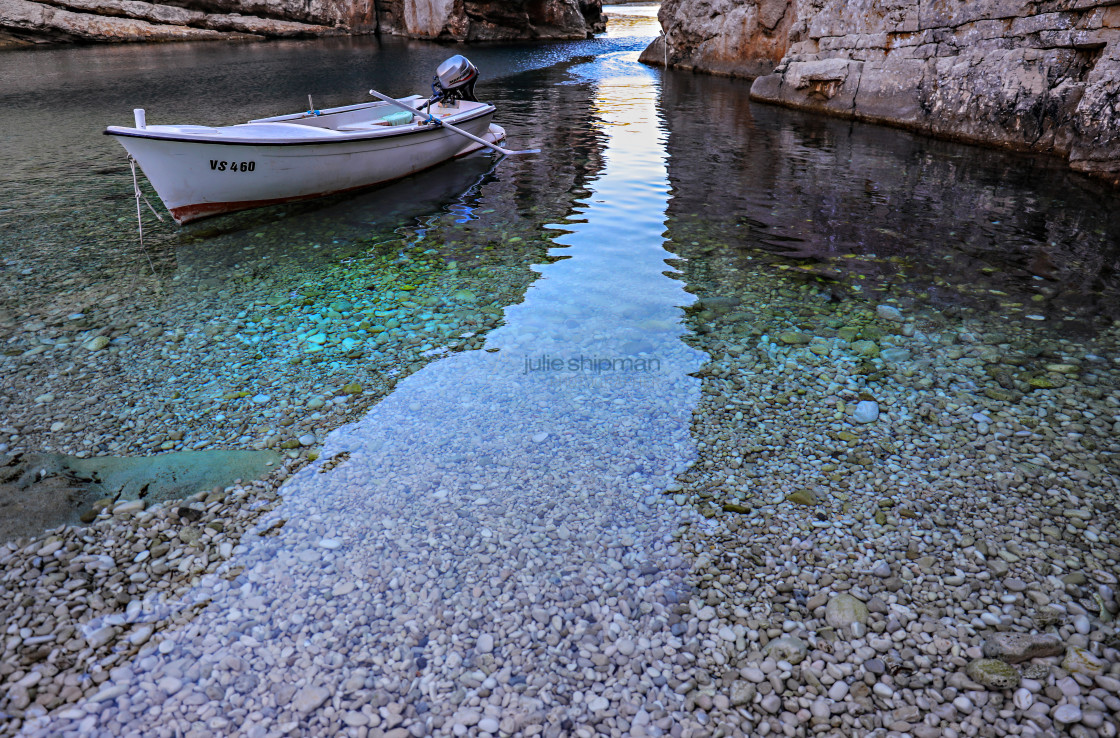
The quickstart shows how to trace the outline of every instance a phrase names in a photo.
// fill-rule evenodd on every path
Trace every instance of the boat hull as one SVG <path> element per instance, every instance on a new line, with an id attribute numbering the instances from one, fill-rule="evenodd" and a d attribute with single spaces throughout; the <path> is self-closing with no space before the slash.
<path id="1" fill-rule="evenodd" d="M 482 147 L 445 128 L 433 128 L 400 135 L 340 140 L 274 143 L 249 143 L 192 141 L 119 134 L 109 130 L 140 166 L 176 222 L 182 224 L 207 217 L 247 209 L 347 192 L 398 179 Z M 489 125 L 493 112 L 457 124 L 461 129 L 495 142 L 505 136 L 501 128 Z"/>

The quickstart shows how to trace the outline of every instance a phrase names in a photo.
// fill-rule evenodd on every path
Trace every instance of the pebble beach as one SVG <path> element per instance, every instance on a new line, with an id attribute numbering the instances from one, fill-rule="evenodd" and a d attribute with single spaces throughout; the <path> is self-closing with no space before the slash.
<path id="1" fill-rule="evenodd" d="M 139 275 L 125 287 L 85 284 L 28 308 L 4 301 L 3 483 L 35 493 L 29 455 L 46 451 L 82 458 L 239 449 L 274 452 L 278 461 L 261 477 L 196 491 L 182 499 L 75 497 L 68 522 L 0 543 L 0 733 L 16 736 L 352 736 L 356 738 L 740 736 L 1116 736 L 1120 728 L 1120 324 L 1104 318 L 1085 331 L 1056 305 L 1001 291 L 999 312 L 949 298 L 926 266 L 889 288 L 875 288 L 837 257 L 829 267 L 736 248 L 729 233 L 665 215 L 679 182 L 668 175 L 658 76 L 627 50 L 566 70 L 566 82 L 595 75 L 596 124 L 554 163 L 564 197 L 520 214 L 516 176 L 485 178 L 451 207 L 353 246 L 314 236 L 280 269 L 265 244 L 281 237 L 266 225 L 236 235 L 249 245 L 223 280 L 216 265 Z"/>

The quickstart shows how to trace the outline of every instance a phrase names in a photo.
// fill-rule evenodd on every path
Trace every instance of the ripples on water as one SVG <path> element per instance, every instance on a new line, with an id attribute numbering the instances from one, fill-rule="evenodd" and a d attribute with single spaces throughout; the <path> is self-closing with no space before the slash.
<path id="1" fill-rule="evenodd" d="M 147 254 L 135 242 L 130 184 L 120 151 L 98 131 L 142 104 L 153 122 L 223 123 L 298 109 L 309 91 L 321 106 L 352 102 L 370 83 L 395 94 L 423 87 L 449 47 L 395 40 L 341 39 L 239 46 L 193 45 L 59 49 L 0 56 L 0 72 L 17 83 L 0 95 L 7 200 L 0 211 L 4 274 L 0 321 L 7 342 L 3 419 L 9 449 L 91 454 L 272 444 L 312 430 L 314 449 L 284 448 L 303 468 L 224 551 L 216 530 L 174 563 L 168 590 L 127 583 L 107 609 L 83 615 L 84 631 L 159 623 L 162 642 L 85 656 L 89 673 L 113 668 L 102 698 L 27 731 L 82 725 L 116 734 L 132 723 L 170 736 L 203 719 L 215 730 L 296 730 L 304 702 L 324 729 L 341 715 L 394 728 L 387 705 L 404 704 L 408 721 L 458 720 L 503 685 L 508 716 L 561 726 L 669 663 L 692 668 L 672 606 L 685 592 L 689 564 L 672 543 L 698 514 L 661 495 L 698 457 L 701 381 L 718 361 L 750 350 L 796 311 L 809 330 L 823 301 L 850 306 L 893 300 L 925 321 L 978 331 L 1006 319 L 1016 325 L 1016 347 L 1077 329 L 1089 348 L 1115 339 L 1119 197 L 1047 160 L 929 141 L 909 134 L 750 105 L 745 83 L 650 70 L 635 61 L 656 27 L 648 12 L 627 11 L 601 40 L 534 47 L 471 48 L 512 145 L 544 153 L 500 162 L 479 155 L 358 196 L 243 213 L 178 229 L 149 222 Z M 640 709 L 674 709 L 680 698 L 660 670 Z M 98 364 L 79 344 L 104 326 L 114 342 Z M 43 386 L 69 382 L 58 404 L 32 402 Z M 177 547 L 179 522 L 166 516 L 147 519 Z M 333 402 L 345 382 L 364 384 L 364 399 Z M 603 653 L 622 664 L 615 679 L 601 679 Z M 313 416 L 301 409 L 318 393 L 328 404 Z M 726 325 L 730 305 L 741 311 L 743 332 Z M 52 421 L 73 415 L 82 422 L 48 433 Z M 407 325 L 374 333 L 371 323 L 398 319 Z M 255 407 L 230 389 L 269 396 Z M 320 349 L 309 338 L 316 330 L 332 336 Z"/>

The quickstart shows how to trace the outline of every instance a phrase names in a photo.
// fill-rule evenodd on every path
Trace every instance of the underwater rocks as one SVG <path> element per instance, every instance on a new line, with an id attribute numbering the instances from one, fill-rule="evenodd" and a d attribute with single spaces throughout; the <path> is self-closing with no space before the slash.
<path id="1" fill-rule="evenodd" d="M 1120 552 L 1108 501 L 1118 490 L 1101 455 L 1120 451 L 1112 432 L 1120 411 L 1116 364 L 1097 362 L 1091 381 L 1046 370 L 1046 365 L 1090 363 L 1081 357 L 1108 355 L 1120 336 L 1116 326 L 1086 341 L 1069 340 L 976 313 L 960 323 L 910 306 L 896 313 L 856 299 L 838 306 L 818 284 L 768 283 L 737 275 L 731 258 L 723 269 L 708 260 L 698 292 L 738 297 L 738 314 L 694 313 L 707 329 L 695 342 L 712 354 L 694 424 L 700 454 L 676 493 L 703 516 L 677 533 L 694 566 L 687 624 L 702 644 L 700 663 L 712 683 L 693 692 L 694 711 L 732 735 L 899 734 L 934 736 L 970 734 L 977 725 L 996 725 L 1009 734 L 1054 722 L 1054 711 L 1086 732 L 1120 719 L 1120 697 L 1109 688 L 1120 673 L 1113 566 Z M 801 663 L 781 665 L 767 644 L 790 636 L 806 644 L 808 651 Z M 1040 368 L 1046 376 L 1076 378 L 1067 385 L 1027 393 L 1029 376 Z M 1085 649 L 1104 669 L 1095 674 L 1074 671 L 1083 661 L 1063 663 L 1073 647 Z M 859 357 L 852 344 L 862 339 L 910 355 Z M 855 423 L 862 402 L 879 407 L 879 423 Z M 813 507 L 783 504 L 804 488 L 813 491 Z M 705 706 L 704 694 L 725 697 L 733 709 Z M 782 340 L 787 331 L 810 336 L 808 344 Z M 1007 401 L 985 393 L 1008 382 Z M 742 634 L 733 645 L 718 637 L 727 630 Z"/>
<path id="2" fill-rule="evenodd" d="M 280 455 L 268 450 L 210 450 L 180 452 L 144 457 L 108 457 L 80 458 L 58 454 L 14 454 L 0 470 L 0 498 L 3 502 L 4 516 L 0 523 L 0 542 L 36 535 L 45 529 L 93 521 L 102 510 L 109 509 L 116 515 L 129 515 L 143 510 L 148 504 L 167 502 L 188 497 L 202 490 L 225 487 L 239 481 L 247 482 L 266 476 L 279 467 Z"/>

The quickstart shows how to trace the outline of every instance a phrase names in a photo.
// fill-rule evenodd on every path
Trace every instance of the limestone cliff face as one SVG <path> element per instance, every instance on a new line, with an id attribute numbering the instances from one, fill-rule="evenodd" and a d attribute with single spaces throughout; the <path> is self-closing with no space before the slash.
<path id="1" fill-rule="evenodd" d="M 665 0 L 658 11 L 663 34 L 643 52 L 641 60 L 648 63 L 730 76 L 754 77 L 769 73 L 782 58 L 788 47 L 792 27 L 798 15 L 795 3 L 787 0 Z"/>
<path id="2" fill-rule="evenodd" d="M 768 0 L 672 0 L 662 8 L 663 47 L 647 49 L 646 61 L 660 63 L 657 55 L 667 56 L 670 64 L 708 71 L 728 71 L 725 48 L 739 48 L 742 68 L 760 70 L 740 76 L 757 76 L 750 92 L 755 99 L 865 120 L 903 126 L 935 135 L 1068 156 L 1071 166 L 1120 184 L 1120 1 L 1109 0 L 786 0 L 783 17 L 773 31 L 756 22 L 731 22 L 758 16 Z M 769 51 L 783 43 L 774 33 L 785 29 L 783 55 L 772 69 L 765 69 Z"/>
<path id="3" fill-rule="evenodd" d="M 0 46 L 63 41 L 150 41 L 212 39 L 239 39 L 381 32 L 412 37 L 463 41 L 586 38 L 604 27 L 600 0 L 164 0 L 155 3 L 144 0 L 0 0 Z"/>
<path id="4" fill-rule="evenodd" d="M 587 38 L 605 27 L 600 0 L 550 0 L 543 2 L 531 0 L 395 0 L 390 11 L 396 22 L 392 31 L 411 37 L 467 41 L 499 41 L 523 39 L 572 39 Z"/>

